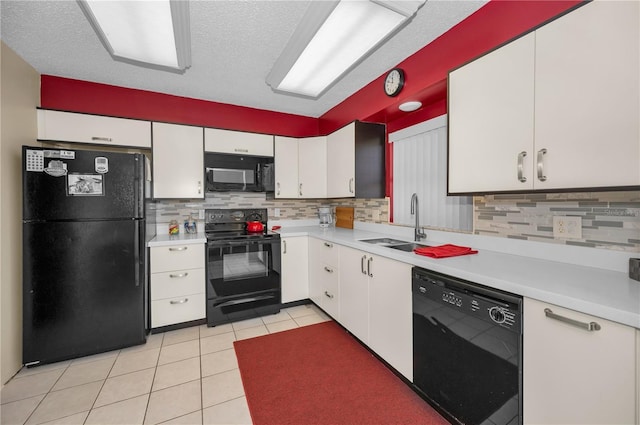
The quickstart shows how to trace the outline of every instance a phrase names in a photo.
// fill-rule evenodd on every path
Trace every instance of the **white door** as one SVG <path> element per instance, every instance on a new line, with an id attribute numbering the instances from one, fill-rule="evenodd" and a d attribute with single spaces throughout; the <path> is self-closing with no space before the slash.
<path id="1" fill-rule="evenodd" d="M 336 198 L 355 197 L 355 122 L 342 128 L 327 136 L 327 198 Z"/>
<path id="2" fill-rule="evenodd" d="M 274 143 L 275 188 L 275 198 L 298 198 L 298 139 L 288 137 L 276 136 Z"/>
<path id="3" fill-rule="evenodd" d="M 309 256 L 308 247 L 308 237 L 288 237 L 281 239 L 281 268 L 282 272 L 281 277 L 282 303 L 292 302 L 309 298 L 309 269 L 308 260 Z"/>
<path id="4" fill-rule="evenodd" d="M 536 30 L 535 95 L 536 104 L 535 115 L 536 154 L 546 148 L 546 154 L 541 154 L 546 181 L 535 180 L 535 189 L 639 185 L 640 178 L 640 3 L 636 1 L 594 1 Z"/>
<path id="5" fill-rule="evenodd" d="M 299 166 L 298 171 L 298 193 L 300 198 L 327 198 L 327 187 L 326 183 L 327 177 L 327 138 L 323 136 L 319 137 L 310 137 L 299 140 L 298 162 Z"/>
<path id="6" fill-rule="evenodd" d="M 199 127 L 153 122 L 152 126 L 153 138 L 153 192 L 154 198 L 161 199 L 165 198 L 204 199 L 204 161 L 203 128 Z"/>
<path id="7" fill-rule="evenodd" d="M 534 55 L 535 39 L 531 33 L 450 73 L 449 78 L 449 193 L 484 192 L 514 190 L 528 190 L 533 188 L 533 155 Z"/>
<path id="8" fill-rule="evenodd" d="M 635 384 L 634 373 L 636 361 L 635 329 L 630 327 L 531 299 L 525 298 L 523 313 L 523 364 L 524 424 L 633 424 L 635 420 Z M 601 329 L 591 331 L 584 329 L 591 322 L 597 323 Z M 562 319 L 568 319 L 575 322 L 568 323 Z M 547 317 L 549 313 L 556 316 Z"/>
<path id="9" fill-rule="evenodd" d="M 369 271 L 374 276 L 370 278 L 369 293 L 369 346 L 379 355 L 409 380 L 413 381 L 412 306 L 411 279 L 411 265 L 382 257 L 374 256 Z"/>
<path id="10" fill-rule="evenodd" d="M 354 335 L 362 341 L 368 344 L 369 326 L 368 320 L 369 312 L 369 278 L 366 272 L 367 259 L 371 257 L 364 252 L 343 246 L 340 246 L 340 313 L 340 323 Z"/>

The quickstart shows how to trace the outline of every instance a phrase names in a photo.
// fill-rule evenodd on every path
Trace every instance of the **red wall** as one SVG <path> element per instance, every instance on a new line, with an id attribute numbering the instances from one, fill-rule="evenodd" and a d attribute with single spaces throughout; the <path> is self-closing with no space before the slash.
<path id="1" fill-rule="evenodd" d="M 314 118 L 238 106 L 121 87 L 45 75 L 41 75 L 41 107 L 46 108 L 166 122 L 178 123 L 262 133 L 284 135 L 294 137 L 317 136 L 319 129 L 318 119 Z"/>

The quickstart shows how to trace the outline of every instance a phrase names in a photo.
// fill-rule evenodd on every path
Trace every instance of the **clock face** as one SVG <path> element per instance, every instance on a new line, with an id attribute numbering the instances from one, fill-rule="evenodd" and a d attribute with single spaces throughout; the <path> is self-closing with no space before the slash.
<path id="1" fill-rule="evenodd" d="M 386 94 L 391 97 L 398 95 L 402 89 L 404 84 L 404 72 L 400 69 L 397 68 L 390 71 L 387 75 L 384 85 L 384 89 Z"/>

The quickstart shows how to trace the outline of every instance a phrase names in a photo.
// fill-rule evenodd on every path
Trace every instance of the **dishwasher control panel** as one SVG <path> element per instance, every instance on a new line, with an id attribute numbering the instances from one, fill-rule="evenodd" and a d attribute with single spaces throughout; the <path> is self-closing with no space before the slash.
<path id="1" fill-rule="evenodd" d="M 519 332 L 521 328 L 520 310 L 521 306 L 521 297 L 516 295 L 438 273 L 414 267 L 412 284 L 414 296 L 426 297 L 439 304 L 472 315 L 478 319 L 496 324 L 504 328 Z"/>

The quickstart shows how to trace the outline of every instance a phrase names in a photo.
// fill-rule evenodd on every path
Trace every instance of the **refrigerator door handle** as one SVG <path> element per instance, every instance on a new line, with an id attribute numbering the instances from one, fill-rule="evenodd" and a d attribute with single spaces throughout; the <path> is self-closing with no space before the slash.
<path id="1" fill-rule="evenodd" d="M 140 229 L 141 231 L 140 224 L 140 220 L 134 220 L 134 242 L 135 250 L 134 248 L 135 282 L 135 286 L 138 287 L 140 286 L 140 270 L 141 272 L 140 265 L 141 260 L 140 251 L 141 238 Z"/>

